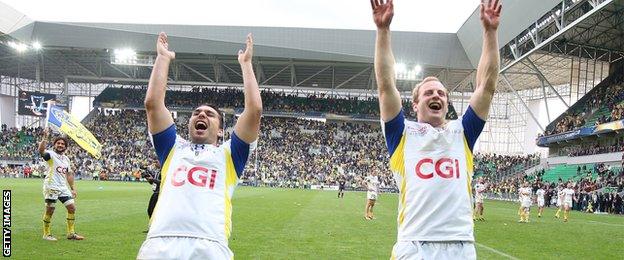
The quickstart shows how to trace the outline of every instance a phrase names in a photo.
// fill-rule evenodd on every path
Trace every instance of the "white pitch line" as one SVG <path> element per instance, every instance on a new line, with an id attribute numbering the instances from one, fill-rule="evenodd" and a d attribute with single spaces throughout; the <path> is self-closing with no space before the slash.
<path id="1" fill-rule="evenodd" d="M 519 260 L 518 258 L 512 256 L 500 251 L 490 247 L 484 245 L 480 243 L 475 242 L 476 245 L 481 247 L 487 250 L 500 255 L 503 256 L 504 256 L 510 259 Z"/>

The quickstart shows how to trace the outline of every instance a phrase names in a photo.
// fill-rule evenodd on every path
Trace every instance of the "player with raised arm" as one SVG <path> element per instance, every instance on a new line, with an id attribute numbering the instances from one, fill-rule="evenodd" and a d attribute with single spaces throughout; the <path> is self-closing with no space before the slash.
<path id="1" fill-rule="evenodd" d="M 74 174 L 71 170 L 71 162 L 65 153 L 68 146 L 68 139 L 63 137 L 58 137 L 53 140 L 53 150 L 46 149 L 47 141 L 49 134 L 49 128 L 43 129 L 43 136 L 41 141 L 38 146 L 38 152 L 47 163 L 47 169 L 43 183 L 43 192 L 46 208 L 43 217 L 43 240 L 54 241 L 58 240 L 51 234 L 51 221 L 55 208 L 55 204 L 57 200 L 64 204 L 67 210 L 67 239 L 72 240 L 83 240 L 84 236 L 78 235 L 75 231 L 75 217 L 76 207 L 74 201 L 77 195 L 74 180 Z"/>
<path id="2" fill-rule="evenodd" d="M 165 95 L 170 61 L 175 58 L 175 53 L 169 50 L 166 33 L 160 33 L 157 42 L 157 56 L 150 79 L 145 100 L 148 128 L 161 168 L 160 176 L 161 184 L 159 197 L 152 216 L 148 234 L 138 253 L 137 259 L 233 259 L 233 254 L 227 243 L 231 232 L 232 196 L 250 153 L 254 149 L 258 136 L 262 111 L 262 102 L 257 82 L 252 67 L 253 43 L 251 34 L 247 35 L 246 49 L 238 51 L 238 59 L 242 71 L 244 87 L 244 110 L 235 125 L 230 139 L 219 145 L 217 140 L 223 136 L 223 115 L 215 105 L 203 104 L 194 109 L 188 123 L 189 141 L 185 140 L 176 135 L 176 128 L 171 114 L 165 105 Z"/>
<path id="3" fill-rule="evenodd" d="M 472 211 L 471 180 L 474 168 L 472 149 L 485 124 L 498 81 L 499 59 L 497 32 L 501 10 L 499 0 L 481 4 L 480 15 L 483 28 L 483 47 L 477 71 L 475 90 L 471 97 L 468 108 L 460 119 L 448 122 L 445 117 L 448 110 L 448 91 L 436 77 L 427 77 L 412 90 L 412 108 L 417 115 L 417 122 L 407 121 L 402 110 L 401 98 L 395 82 L 395 61 L 391 47 L 391 35 L 390 26 L 394 13 L 393 0 L 370 0 L 377 29 L 374 65 L 379 97 L 382 126 L 390 156 L 390 166 L 399 188 L 398 226 L 397 242 L 393 249 L 392 258 L 405 259 L 476 259 L 474 241 Z"/>

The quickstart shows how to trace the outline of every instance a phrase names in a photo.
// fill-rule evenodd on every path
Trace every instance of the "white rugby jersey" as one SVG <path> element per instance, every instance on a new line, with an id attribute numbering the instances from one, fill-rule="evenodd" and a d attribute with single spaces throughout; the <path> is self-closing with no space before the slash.
<path id="1" fill-rule="evenodd" d="M 167 236 L 178 236 L 202 238 L 217 241 L 227 246 L 231 230 L 231 219 L 232 209 L 231 198 L 238 181 L 238 177 L 242 172 L 248 156 L 255 147 L 255 142 L 250 145 L 243 142 L 233 133 L 231 139 L 219 146 L 204 144 L 193 144 L 176 135 L 175 126 L 173 125 L 166 130 L 151 137 L 162 166 L 160 177 L 161 183 L 159 196 L 151 221 L 147 238 Z"/>
<path id="2" fill-rule="evenodd" d="M 562 201 L 567 202 L 572 202 L 573 198 L 573 196 L 575 193 L 574 189 L 566 188 L 562 190 L 564 200 Z"/>
<path id="3" fill-rule="evenodd" d="M 69 190 L 69 188 L 66 177 L 68 173 L 70 166 L 70 159 L 64 154 L 59 154 L 51 149 L 46 149 L 43 157 L 47 164 L 46 175 L 44 181 L 44 189 L 65 190 L 65 189 Z M 46 152 L 49 156 L 49 159 L 45 154 Z"/>
<path id="4" fill-rule="evenodd" d="M 482 198 L 482 194 L 485 190 L 485 185 L 481 183 L 476 183 L 474 187 L 475 193 L 475 198 Z"/>
<path id="5" fill-rule="evenodd" d="M 367 176 L 366 179 L 367 187 L 368 191 L 377 192 L 378 192 L 378 188 L 380 183 L 378 178 L 379 177 L 370 175 L 371 176 Z"/>
<path id="6" fill-rule="evenodd" d="M 472 148 L 485 123 L 469 107 L 465 114 L 460 119 L 448 122 L 445 129 L 435 129 L 430 124 L 406 121 L 402 110 L 393 120 L 383 123 L 383 129 L 390 155 L 390 167 L 393 173 L 400 192 L 398 210 L 398 241 L 474 241 L 473 231 L 471 181 L 473 170 Z"/>
<path id="7" fill-rule="evenodd" d="M 562 189 L 560 188 L 557 193 L 557 197 L 558 195 L 557 199 L 559 203 L 562 203 L 563 201 L 564 193 L 564 189 Z"/>
<path id="8" fill-rule="evenodd" d="M 532 190 L 531 187 L 523 187 L 518 190 L 519 192 L 520 201 L 522 202 L 525 201 L 530 201 L 531 199 Z"/>
<path id="9" fill-rule="evenodd" d="M 536 191 L 537 199 L 542 201 L 544 200 L 545 190 L 544 190 L 540 188 L 541 189 L 539 189 Z"/>

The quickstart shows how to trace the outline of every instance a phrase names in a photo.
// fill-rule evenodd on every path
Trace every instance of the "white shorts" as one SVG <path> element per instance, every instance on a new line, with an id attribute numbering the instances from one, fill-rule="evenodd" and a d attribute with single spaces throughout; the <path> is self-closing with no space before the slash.
<path id="1" fill-rule="evenodd" d="M 431 242 L 426 241 L 422 242 L 416 241 L 399 241 L 394 245 L 392 253 L 391 259 L 451 259 L 476 259 L 476 250 L 473 242 L 463 241 L 455 241 L 441 242 L 437 241 Z"/>
<path id="2" fill-rule="evenodd" d="M 369 191 L 367 193 L 367 199 L 370 200 L 377 200 L 378 194 L 377 192 Z"/>
<path id="3" fill-rule="evenodd" d="M 153 238 L 149 238 L 144 241 L 137 255 L 137 259 L 233 259 L 233 253 L 229 248 L 216 241 L 206 239 L 190 237 L 155 237 Z"/>
<path id="4" fill-rule="evenodd" d="M 475 199 L 475 203 L 481 203 L 482 205 L 483 201 L 483 197 L 481 196 L 476 196 Z"/>
<path id="5" fill-rule="evenodd" d="M 545 202 L 542 198 L 541 200 L 539 199 L 538 198 L 537 203 L 538 207 L 544 207 L 545 203 Z"/>
<path id="6" fill-rule="evenodd" d="M 525 200 L 521 202 L 521 207 L 526 208 L 532 207 L 531 206 L 531 201 L 529 200 Z"/>
<path id="7" fill-rule="evenodd" d="M 566 207 L 572 208 L 573 204 L 572 201 L 564 201 L 563 206 Z"/>
<path id="8" fill-rule="evenodd" d="M 562 207 L 563 205 L 562 201 L 561 200 L 557 200 L 557 205 L 556 203 L 557 207 Z"/>
<path id="9" fill-rule="evenodd" d="M 46 203 L 50 202 L 51 203 L 55 203 L 60 198 L 61 202 L 65 205 L 73 204 L 74 202 L 71 192 L 67 189 L 56 189 L 48 188 L 44 186 L 43 191 L 44 201 L 45 199 Z"/>

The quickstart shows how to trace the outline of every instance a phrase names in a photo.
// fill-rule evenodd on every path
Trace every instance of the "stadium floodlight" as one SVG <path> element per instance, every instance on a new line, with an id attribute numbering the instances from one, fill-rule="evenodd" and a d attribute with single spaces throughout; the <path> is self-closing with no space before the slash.
<path id="1" fill-rule="evenodd" d="M 420 65 L 416 65 L 414 69 L 414 70 L 416 74 L 420 74 L 421 70 L 422 72 L 422 67 Z"/>
<path id="2" fill-rule="evenodd" d="M 37 41 L 36 41 L 32 43 L 32 48 L 35 50 L 40 50 L 42 47 L 41 43 Z"/>
<path id="3" fill-rule="evenodd" d="M 397 74 L 401 74 L 406 72 L 407 71 L 406 66 L 404 63 L 396 63 L 395 66 L 395 70 Z"/>
<path id="4" fill-rule="evenodd" d="M 129 48 L 125 48 L 123 49 L 115 49 L 114 52 L 114 61 L 113 61 L 115 64 L 132 65 L 137 63 L 137 53 L 133 50 Z"/>
<path id="5" fill-rule="evenodd" d="M 17 51 L 19 52 L 23 52 L 27 50 L 28 50 L 28 45 L 21 43 L 13 42 L 9 42 L 8 45 L 13 48 Z"/>
<path id="6" fill-rule="evenodd" d="M 155 60 L 154 56 L 143 54 L 139 54 L 132 49 L 128 48 L 122 49 L 115 49 L 110 57 L 111 64 L 119 65 L 142 66 L 153 66 Z"/>

